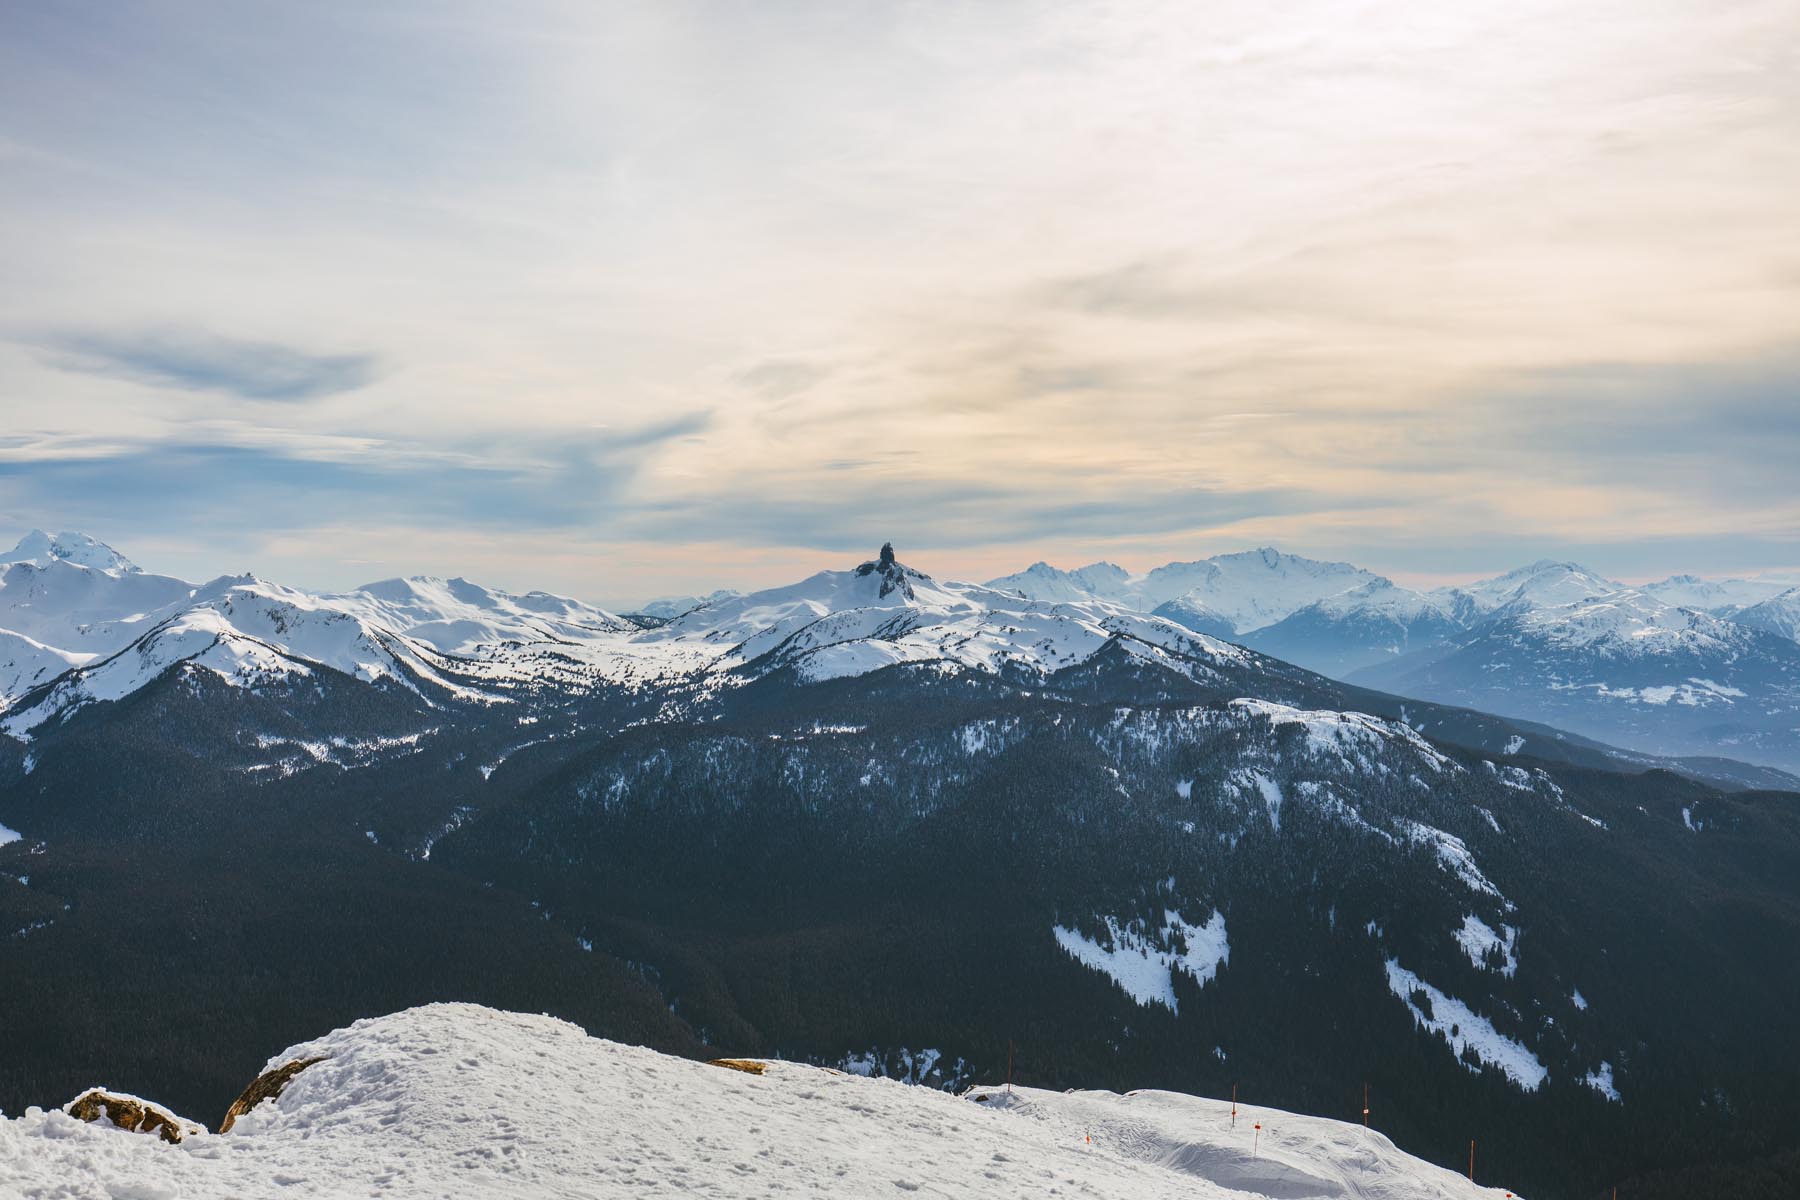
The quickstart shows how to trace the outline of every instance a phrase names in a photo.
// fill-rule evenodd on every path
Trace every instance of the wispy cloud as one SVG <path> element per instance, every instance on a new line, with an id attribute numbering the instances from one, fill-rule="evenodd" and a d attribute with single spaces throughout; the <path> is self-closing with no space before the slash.
<path id="1" fill-rule="evenodd" d="M 220 393 L 246 400 L 296 403 L 361 389 L 378 378 L 380 362 L 372 353 L 319 354 L 280 344 L 234 339 L 196 332 L 166 332 L 127 334 L 68 332 L 45 337 L 40 343 L 51 363 L 60 369 L 115 377 L 162 388 L 184 391 Z"/>

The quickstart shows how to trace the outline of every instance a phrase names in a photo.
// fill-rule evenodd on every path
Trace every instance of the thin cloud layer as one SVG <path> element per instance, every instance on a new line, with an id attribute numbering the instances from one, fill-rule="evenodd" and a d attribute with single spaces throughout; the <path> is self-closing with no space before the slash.
<path id="1" fill-rule="evenodd" d="M 43 340 L 49 362 L 60 369 L 105 375 L 162 388 L 195 392 L 216 392 L 246 400 L 300 402 L 359 389 L 374 381 L 379 370 L 375 356 L 366 354 L 314 354 L 286 345 L 229 339 L 197 333 L 161 333 L 133 335 L 63 333 Z"/>
<path id="2" fill-rule="evenodd" d="M 249 13 L 238 6 L 29 5 L 11 18 L 0 58 L 0 525 L 93 525 L 131 548 L 154 541 L 187 565 L 229 545 L 234 562 L 274 560 L 298 582 L 354 584 L 343 531 L 420 559 L 395 566 L 613 598 L 779 578 L 794 565 L 903 537 L 923 566 L 983 576 L 1038 558 L 1151 562 L 1268 542 L 1401 571 L 1469 571 L 1578 550 L 1614 574 L 1790 565 L 1800 558 L 1800 511 L 1778 483 L 1800 449 L 1792 414 L 1800 331 L 1800 17 L 1791 4 L 1532 0 L 1511 6 L 1235 2 L 849 6 L 676 3 L 374 6 L 329 2 Z"/>

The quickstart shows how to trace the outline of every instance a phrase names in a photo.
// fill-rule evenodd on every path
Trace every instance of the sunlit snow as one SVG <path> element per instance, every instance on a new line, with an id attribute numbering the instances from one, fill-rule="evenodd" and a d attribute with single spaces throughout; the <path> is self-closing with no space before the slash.
<path id="1" fill-rule="evenodd" d="M 1165 911 L 1162 929 L 1152 932 L 1143 931 L 1141 922 L 1122 923 L 1113 916 L 1101 917 L 1107 931 L 1105 944 L 1058 924 L 1052 931 L 1061 948 L 1083 964 L 1108 976 L 1140 1006 L 1159 1004 L 1178 1012 L 1172 974 L 1179 969 L 1202 986 L 1214 978 L 1219 968 L 1229 960 L 1229 946 L 1224 915 L 1217 911 L 1205 925 L 1197 926 L 1185 923 L 1177 912 Z"/>

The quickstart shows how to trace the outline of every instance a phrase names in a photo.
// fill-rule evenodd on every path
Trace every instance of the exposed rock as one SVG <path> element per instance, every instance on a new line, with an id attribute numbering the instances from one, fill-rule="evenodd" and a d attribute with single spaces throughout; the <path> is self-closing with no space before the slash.
<path id="1" fill-rule="evenodd" d="M 712 1065 L 755 1075 L 763 1075 L 767 1069 L 767 1064 L 760 1061 L 744 1059 L 721 1058 L 708 1061 L 708 1065 Z"/>
<path id="2" fill-rule="evenodd" d="M 891 541 L 881 546 L 877 559 L 863 562 L 853 572 L 859 577 L 878 574 L 883 580 L 879 595 L 883 598 L 898 590 L 908 602 L 916 598 L 910 579 L 927 579 L 922 573 L 897 562 Z"/>
<path id="3" fill-rule="evenodd" d="M 288 1082 L 303 1069 L 323 1060 L 323 1056 L 292 1060 L 281 1066 L 264 1072 L 255 1079 L 230 1106 L 219 1128 L 221 1134 L 228 1132 L 233 1126 L 236 1120 L 250 1111 L 261 1101 L 278 1097 Z"/>
<path id="4" fill-rule="evenodd" d="M 136 1097 L 110 1093 L 98 1087 L 85 1092 L 69 1103 L 63 1111 L 81 1121 L 96 1122 L 103 1116 L 120 1128 L 136 1132 L 158 1135 L 164 1142 L 179 1144 L 187 1134 L 204 1133 L 204 1128 L 196 1123 L 183 1120 Z"/>

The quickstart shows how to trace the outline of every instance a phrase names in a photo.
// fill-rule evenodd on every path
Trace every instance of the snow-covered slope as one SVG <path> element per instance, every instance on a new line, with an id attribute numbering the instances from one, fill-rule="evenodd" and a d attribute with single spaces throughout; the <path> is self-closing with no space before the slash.
<path id="1" fill-rule="evenodd" d="M 1245 644 L 1281 659 L 1339 678 L 1356 670 L 1425 649 L 1447 645 L 1464 631 L 1452 598 L 1415 591 L 1380 579 L 1345 592 L 1327 597 L 1243 638 Z"/>
<path id="2" fill-rule="evenodd" d="M 1355 674 L 1355 681 L 1405 694 L 1543 722 L 1653 753 L 1733 753 L 1789 769 L 1800 764 L 1795 715 L 1800 708 L 1800 644 L 1767 631 L 1703 612 L 1664 604 L 1640 590 L 1622 589 L 1561 605 L 1535 605 L 1519 596 L 1492 613 L 1450 652 L 1404 658 Z"/>
<path id="3" fill-rule="evenodd" d="M 599 634 L 621 632 L 637 628 L 616 615 L 572 599 L 541 592 L 516 595 L 482 586 L 461 578 L 443 579 L 420 576 L 379 581 L 326 599 L 372 625 L 405 634 L 449 654 L 473 654 L 478 648 L 504 642 L 577 641 Z"/>
<path id="4" fill-rule="evenodd" d="M 1643 585 L 1639 590 L 1667 604 L 1719 613 L 1753 605 L 1777 595 L 1789 585 L 1769 579 L 1729 579 L 1715 580 L 1684 574 Z"/>
<path id="5" fill-rule="evenodd" d="M 23 561 L 0 567 L 0 627 L 72 654 L 105 654 L 118 650 L 196 594 L 194 585 L 167 576 L 106 571 L 56 559 L 42 565 Z"/>
<path id="6" fill-rule="evenodd" d="M 0 731 L 21 738 L 44 722 L 93 702 L 121 700 L 181 664 L 207 669 L 229 683 L 249 688 L 310 675 L 323 667 L 366 682 L 386 681 L 412 690 L 423 681 L 450 695 L 465 694 L 462 688 L 442 676 L 424 647 L 367 622 L 329 598 L 246 577 L 219 580 L 196 591 L 194 601 L 161 620 L 120 650 L 75 666 L 43 691 L 26 695 L 0 717 Z"/>
<path id="7" fill-rule="evenodd" d="M 1740 624 L 1772 633 L 1796 641 L 1800 641 L 1800 587 L 1795 587 L 1733 613 L 1731 619 Z"/>
<path id="8" fill-rule="evenodd" d="M 88 660 L 90 655 L 75 654 L 44 645 L 24 635 L 0 628 L 0 711 L 14 698 Z"/>
<path id="9" fill-rule="evenodd" d="M 964 1096 L 776 1060 L 758 1074 L 685 1060 L 589 1037 L 572 1023 L 461 1004 L 435 1004 L 357 1023 L 270 1058 L 269 1067 L 320 1057 L 222 1134 L 191 1134 L 180 1145 L 40 1109 L 0 1123 L 0 1193 L 24 1197 L 103 1196 L 210 1198 L 276 1195 L 418 1197 L 764 1196 L 775 1192 L 843 1197 L 1076 1195 L 1105 1200 L 1302 1196 L 1448 1200 L 1502 1195 L 1398 1151 L 1385 1136 L 1357 1125 L 1242 1105 L 1233 1121 L 1231 1103 L 1166 1092 L 1055 1092 L 984 1087 Z"/>

